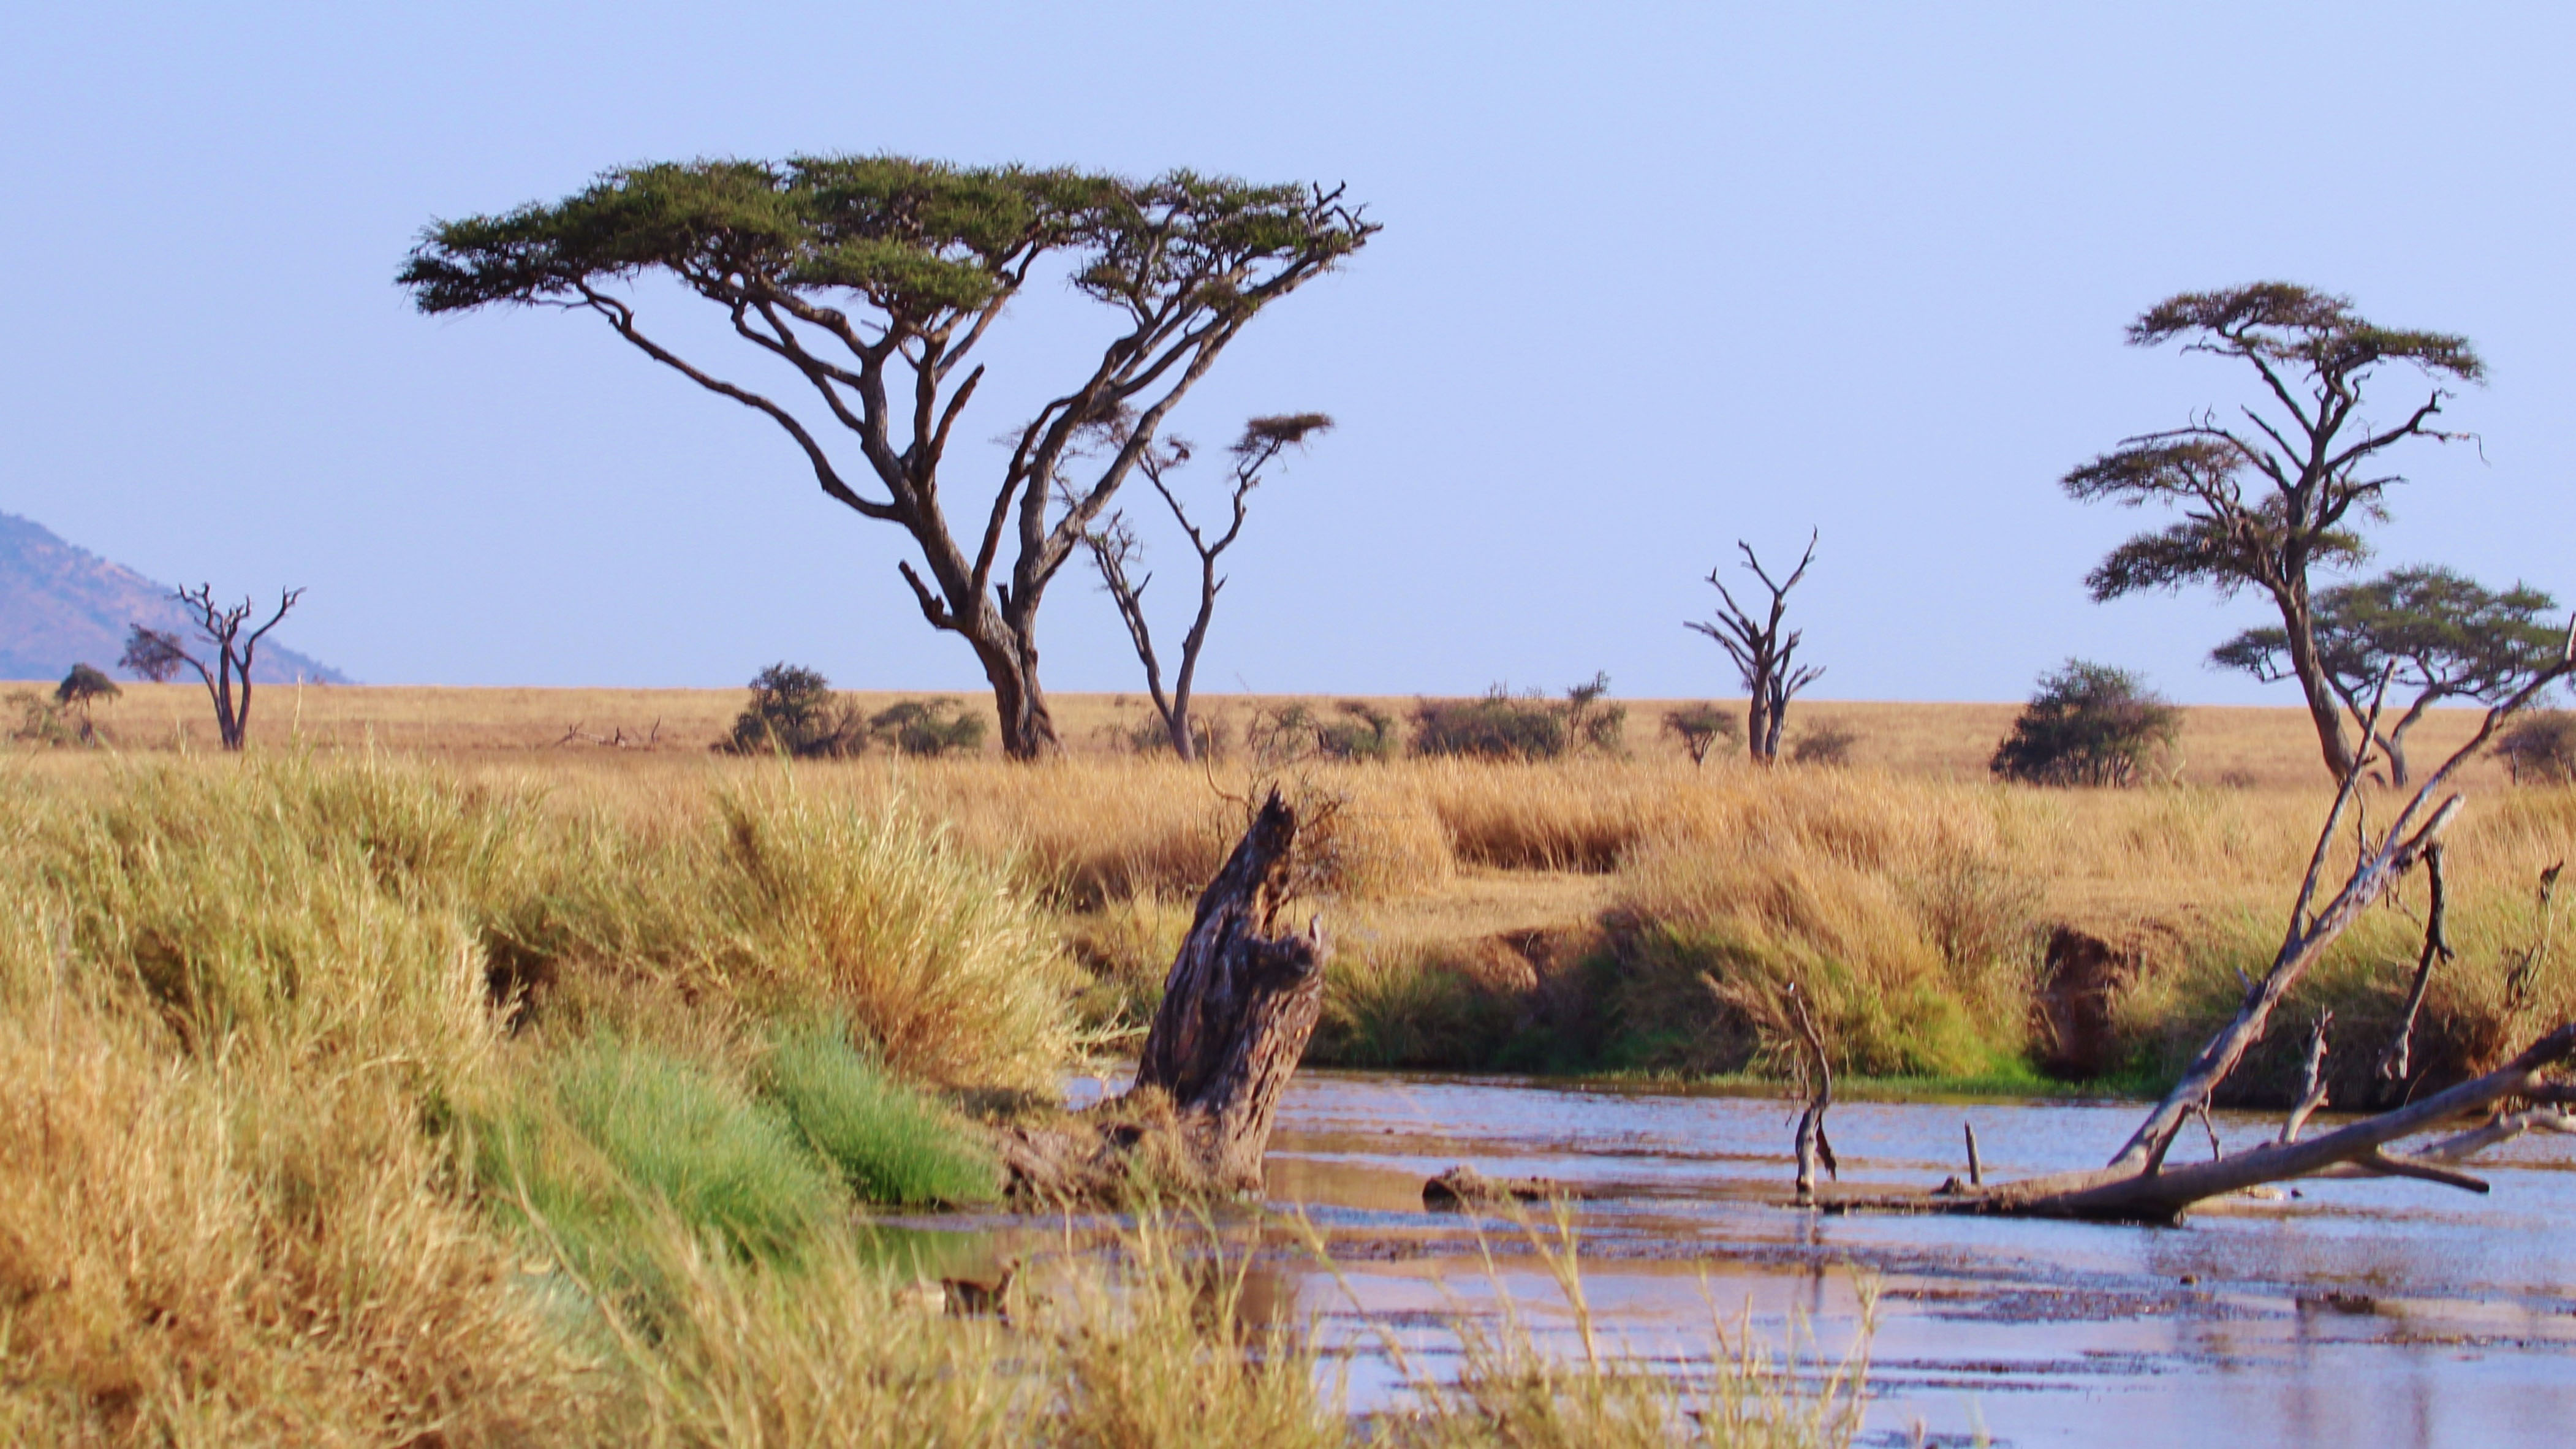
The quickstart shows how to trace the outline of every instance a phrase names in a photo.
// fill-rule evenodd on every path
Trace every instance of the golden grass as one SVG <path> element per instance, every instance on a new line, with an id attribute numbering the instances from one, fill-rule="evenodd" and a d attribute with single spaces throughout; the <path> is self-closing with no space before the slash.
<path id="1" fill-rule="evenodd" d="M 1269 776 L 1106 755 L 1030 769 L 991 759 L 785 765 L 678 752 L 490 748 L 184 754 L 61 751 L 0 762 L 0 1280 L 0 1436 L 28 1443 L 916 1442 L 925 1422 L 957 1443 L 1180 1444 L 1223 1422 L 1264 1443 L 1350 1442 L 1308 1342 L 1216 1326 L 1203 1274 L 1133 1244 L 1130 1277 L 1076 1281 L 1018 1327 L 907 1317 L 894 1283 L 844 1234 L 841 1178 L 801 1162 L 759 1094 L 762 1055 L 784 1030 L 837 1021 L 907 1081 L 954 1087 L 1046 1087 L 1076 1047 L 1077 996 L 1094 1022 L 1136 1021 L 1201 884 Z M 1331 825 L 1312 898 L 1341 942 L 1332 1029 L 1387 1054 L 1522 1050 L 1540 1034 L 1573 1065 L 1710 1071 L 1763 1063 L 1763 999 L 1791 980 L 1819 1004 L 1846 1065 L 1881 1072 L 1997 1073 L 2019 1059 L 2043 928 L 2065 923 L 2145 946 L 2145 968 L 2116 1004 L 2141 1061 L 2186 1045 L 2267 957 L 2326 799 L 2321 783 L 2066 792 L 2001 786 L 1929 767 L 1751 770 L 1651 756 L 1554 764 L 1306 765 L 1276 778 Z M 2532 879 L 2576 841 L 2576 789 L 2487 786 L 2452 835 L 2454 963 L 2436 979 L 2424 1052 L 2470 1065 L 2576 1009 L 2576 972 L 2557 964 L 2517 1003 L 2504 972 L 2537 931 Z M 1680 1399 L 1615 1365 L 1574 1377 L 1504 1348 L 1387 1435 L 1417 1443 L 1646 1441 L 1682 1422 Z M 805 1203 L 748 1235 L 696 1206 L 688 1163 L 659 1162 L 655 1189 L 629 1163 L 672 1145 L 580 1069 L 614 1042 L 709 1119 L 708 1141 L 759 1139 L 739 1175 L 793 1178 Z M 2366 1062 L 2412 967 L 2417 886 L 2355 930 L 2292 1010 L 2333 1004 L 2350 1061 Z M 1839 1431 L 1764 1408 L 1719 1442 L 1836 1442 Z M 1608 919 L 1590 955 L 1540 962 L 1524 938 Z M 583 1227 L 540 1190 L 560 1178 L 614 1209 Z M 484 1150 L 521 1119 L 544 1131 Z"/>
<path id="2" fill-rule="evenodd" d="M 325 750 L 387 749 L 448 754 L 633 754 L 567 736 L 654 742 L 661 753 L 699 753 L 724 737 L 748 697 L 746 690 L 263 685 L 255 700 L 254 738 L 276 748 L 294 741 Z M 1788 738 L 1829 726 L 1854 735 L 1850 764 L 1905 775 L 1978 780 L 2020 706 L 2013 704 L 1826 701 L 1796 703 Z M 2205 785 L 2303 788 L 2325 778 L 2305 712 L 2295 707 L 2185 707 L 2180 749 L 2183 779 Z M 212 747 L 211 715 L 203 690 L 195 685 L 134 683 L 95 715 L 106 735 L 122 749 L 162 749 L 184 739 L 200 750 Z M 1060 735 L 1079 759 L 1123 754 L 1125 735 L 1152 716 L 1140 695 L 1083 693 L 1050 695 Z M 1255 712 L 1299 703 L 1328 714 L 1339 696 L 1201 695 L 1199 711 L 1237 741 Z M 1626 699 L 1628 748 L 1641 760 L 1681 760 L 1681 745 L 1660 728 L 1664 712 L 1693 701 Z M 2432 711 L 2409 738 L 2415 759 L 2438 758 L 2475 729 L 2476 710 Z M 902 699 L 954 695 L 994 723 L 989 695 L 926 691 L 852 691 L 847 697 L 871 712 Z M 1413 696 L 1382 696 L 1365 701 L 1402 719 L 1416 702 Z"/>
<path id="3" fill-rule="evenodd" d="M 0 838 L 0 1230 L 0 1439 L 57 1444 L 885 1444 L 1183 1446 L 1221 1425 L 1231 1444 L 1357 1444 L 1310 1334 L 1241 1313 L 1242 1265 L 1148 1224 L 1107 1257 L 1071 1257 L 1004 1322 L 920 1315 L 909 1283 L 874 1256 L 813 1127 L 821 1078 L 784 1107 L 761 1093 L 763 1052 L 842 1017 L 912 1080 L 1043 1084 L 1065 1055 L 1065 989 L 1023 887 L 893 801 L 815 785 L 802 773 L 719 773 L 682 817 L 640 828 L 594 793 L 534 794 L 413 762 L 254 759 L 16 763 L 0 781 L 10 807 Z M 1516 1422 L 1542 1408 L 1573 1424 L 1614 1399 L 1624 1432 L 1534 1442 L 1651 1442 L 1644 1426 L 1683 1423 L 1683 1391 L 1613 1361 L 1563 1373 L 1515 1351 L 1449 1405 L 1380 1426 L 1380 1442 L 1524 1443 Z M 1787 1378 L 1718 1359 L 1738 1403 L 1767 1404 L 1730 1443 L 1839 1444 L 1849 1415 L 1807 1417 Z M 493 966 L 552 978 L 514 1031 L 520 997 L 488 998 Z"/>

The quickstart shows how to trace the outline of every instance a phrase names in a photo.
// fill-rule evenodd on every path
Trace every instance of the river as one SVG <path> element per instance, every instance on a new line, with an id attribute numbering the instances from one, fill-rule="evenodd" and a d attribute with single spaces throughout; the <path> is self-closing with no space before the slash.
<path id="1" fill-rule="evenodd" d="M 1571 1317 L 1552 1279 L 1513 1223 L 1423 1210 L 1423 1180 L 1453 1165 L 1574 1184 L 1586 1296 L 1608 1344 L 1676 1366 L 1707 1363 L 1712 1315 L 1829 1368 L 1855 1341 L 1864 1281 L 1877 1290 L 1866 1444 L 2055 1445 L 2254 1443 L 2282 1448 L 2576 1443 L 2576 1138 L 2526 1137 L 2480 1160 L 2491 1196 L 2401 1179 L 2334 1181 L 2210 1206 L 2174 1229 L 1912 1215 L 1828 1217 L 1787 1207 L 1795 1105 L 1775 1096 L 1496 1079 L 1309 1070 L 1284 1096 L 1268 1162 L 1272 1207 L 1304 1213 L 1329 1238 L 1335 1273 L 1290 1250 L 1269 1256 L 1256 1287 L 1270 1309 L 1314 1318 L 1327 1342 L 1348 1348 L 1351 1407 L 1366 1412 L 1402 1395 L 1389 1337 L 1420 1371 L 1438 1372 L 1458 1347 L 1444 1323 L 1515 1312 L 1547 1349 L 1578 1353 Z M 2099 1165 L 2137 1123 L 2140 1104 L 1978 1100 L 1840 1103 L 1829 1118 L 1844 1187 L 1926 1188 L 1965 1170 L 1962 1123 L 1973 1123 L 1991 1179 Z M 2214 1126 L 2230 1150 L 2277 1133 L 2277 1118 L 2218 1113 Z M 2196 1129 L 2175 1150 L 2208 1151 Z"/>

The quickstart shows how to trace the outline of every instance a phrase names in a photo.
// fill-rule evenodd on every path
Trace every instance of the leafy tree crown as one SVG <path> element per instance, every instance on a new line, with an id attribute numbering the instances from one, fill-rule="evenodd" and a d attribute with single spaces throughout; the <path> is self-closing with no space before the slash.
<path id="1" fill-rule="evenodd" d="M 2126 785 L 2140 779 L 2180 736 L 2181 712 L 2146 687 L 2141 677 L 2131 671 L 2072 658 L 2059 669 L 2042 676 L 2034 694 L 1989 763 L 1998 777 L 2042 784 Z"/>

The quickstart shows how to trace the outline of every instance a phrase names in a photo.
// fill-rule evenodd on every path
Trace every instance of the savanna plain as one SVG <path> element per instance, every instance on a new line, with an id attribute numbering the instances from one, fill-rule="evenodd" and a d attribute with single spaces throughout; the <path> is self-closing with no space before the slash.
<path id="1" fill-rule="evenodd" d="M 1243 1311 L 1260 1254 L 1329 1248 L 1296 1221 L 1237 1208 L 1074 1218 L 1014 1279 L 952 1282 L 905 1221 L 994 1202 L 996 1130 L 1058 1111 L 1069 1078 L 1110 1072 L 1141 1037 L 1199 892 L 1273 786 L 1307 819 L 1295 889 L 1334 943 L 1310 1066 L 1786 1087 L 1797 1056 L 1755 1003 L 1797 984 L 1850 1091 L 2135 1096 L 2166 1085 L 2268 965 L 2332 792 L 2299 711 L 2187 709 L 2173 779 L 2116 791 L 1995 784 L 1984 768 L 2014 706 L 1801 703 L 1797 722 L 1849 736 L 1840 764 L 1695 763 L 1651 728 L 1669 704 L 1630 700 L 1626 746 L 1542 763 L 1265 757 L 1242 745 L 1198 765 L 1135 753 L 1138 700 L 1059 698 L 1069 758 L 1035 767 L 989 756 L 791 761 L 715 754 L 741 692 L 263 687 L 253 749 L 227 757 L 198 738 L 201 693 L 139 684 L 98 714 L 107 748 L 9 755 L 0 909 L 0 1435 L 28 1443 L 1202 1444 L 1346 1444 L 1846 1443 L 1859 1429 L 1866 1343 L 1822 1361 L 1721 1332 L 1691 1373 L 1655 1372 L 1612 1351 L 1548 1354 L 1516 1331 L 1470 1331 L 1458 1363 L 1354 1411 L 1332 1343 L 1296 1320 Z M 2475 1074 L 2576 1009 L 2567 971 L 2511 976 L 2546 929 L 2535 884 L 2576 838 L 2576 788 L 2514 784 L 2482 762 L 2448 846 L 2452 965 L 2435 977 L 2414 1040 L 2425 1080 Z M 2416 881 L 2346 934 L 2301 993 L 2357 1042 L 2383 1035 L 2405 1004 L 2426 908 Z M 2298 1089 L 2302 1040 L 2280 1031 L 2227 1084 L 2237 1105 L 2284 1104 Z M 1577 1250 L 1538 1213 L 1518 1228 L 1569 1304 L 1583 1301 Z M 2415 733 L 2433 759 L 2475 727 L 2468 712 L 2435 712 Z M 1208 700 L 1233 733 L 1291 700 Z M 2359 1051 L 2335 1062 L 2337 1102 L 2373 1092 Z"/>

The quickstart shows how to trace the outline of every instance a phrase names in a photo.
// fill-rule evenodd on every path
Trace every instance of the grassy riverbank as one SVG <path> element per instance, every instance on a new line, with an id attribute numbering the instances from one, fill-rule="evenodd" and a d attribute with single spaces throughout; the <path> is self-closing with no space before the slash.
<path id="1" fill-rule="evenodd" d="M 972 1202 L 992 1196 L 996 1171 L 969 1119 L 1050 1089 L 1075 1048 L 1084 976 L 1058 945 L 1064 913 L 1105 888 L 1100 861 L 939 825 L 937 815 L 1011 777 L 792 772 L 756 765 L 656 777 L 506 779 L 417 761 L 237 758 L 11 760 L 0 852 L 0 1396 L 0 1436 L 13 1443 L 1184 1445 L 1221 1422 L 1233 1444 L 1657 1443 L 1678 1432 L 1730 1444 L 1843 1444 L 1852 1432 L 1850 1381 L 1816 1400 L 1759 1361 L 1717 1360 L 1699 1389 L 1601 1364 L 1551 1367 L 1514 1342 L 1483 1344 L 1454 1385 L 1426 1388 L 1418 1412 L 1353 1422 L 1305 1330 L 1237 1312 L 1241 1278 L 1149 1221 L 1109 1254 L 1080 1254 L 1006 1295 L 1010 1318 L 944 1316 L 864 1218 L 868 1204 Z"/>

